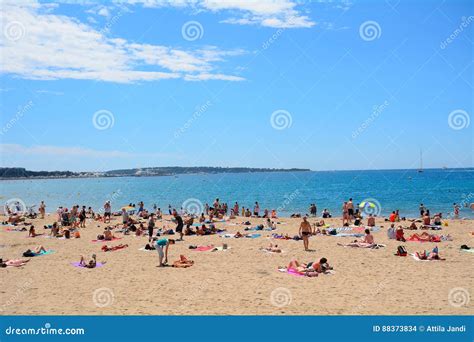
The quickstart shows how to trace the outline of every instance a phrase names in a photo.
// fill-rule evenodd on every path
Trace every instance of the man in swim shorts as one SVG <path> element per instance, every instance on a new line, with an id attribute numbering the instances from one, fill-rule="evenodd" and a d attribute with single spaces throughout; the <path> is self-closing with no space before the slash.
<path id="1" fill-rule="evenodd" d="M 176 228 L 176 232 L 180 234 L 180 238 L 179 241 L 182 241 L 183 239 L 183 228 L 184 226 L 182 217 L 175 211 L 174 211 L 173 215 L 176 220 L 177 225 Z"/>
<path id="2" fill-rule="evenodd" d="M 302 238 L 304 243 L 304 247 L 305 251 L 308 251 L 309 249 L 309 238 L 311 234 L 312 231 L 310 223 L 307 221 L 307 217 L 303 217 L 303 220 L 300 225 L 299 232 L 300 237 Z"/>

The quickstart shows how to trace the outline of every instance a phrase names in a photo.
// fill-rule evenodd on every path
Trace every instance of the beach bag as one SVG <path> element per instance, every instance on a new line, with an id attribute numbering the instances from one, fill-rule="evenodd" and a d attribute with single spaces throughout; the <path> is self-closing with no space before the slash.
<path id="1" fill-rule="evenodd" d="M 407 256 L 407 251 L 405 247 L 406 246 L 399 246 L 397 247 L 397 251 L 396 255 L 399 256 Z"/>

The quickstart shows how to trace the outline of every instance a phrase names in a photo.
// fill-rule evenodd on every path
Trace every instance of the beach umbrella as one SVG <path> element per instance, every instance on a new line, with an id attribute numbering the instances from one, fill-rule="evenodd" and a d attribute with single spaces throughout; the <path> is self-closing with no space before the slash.
<path id="1" fill-rule="evenodd" d="M 375 208 L 376 206 L 376 204 L 372 202 L 368 201 L 364 201 L 360 203 L 359 207 L 361 208 L 365 208 L 367 206 L 371 208 Z"/>

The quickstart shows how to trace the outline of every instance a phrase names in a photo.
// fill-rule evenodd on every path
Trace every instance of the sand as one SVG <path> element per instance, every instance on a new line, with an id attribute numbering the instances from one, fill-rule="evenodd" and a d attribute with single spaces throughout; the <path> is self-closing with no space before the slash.
<path id="1" fill-rule="evenodd" d="M 0 225 L 0 257 L 7 259 L 19 258 L 26 249 L 41 245 L 54 250 L 54 254 L 32 258 L 24 268 L 0 268 L 0 314 L 17 315 L 281 315 L 473 315 L 473 297 L 474 271 L 474 253 L 459 252 L 459 246 L 463 244 L 474 246 L 474 221 L 449 220 L 449 226 L 436 234 L 451 234 L 455 241 L 438 243 L 441 254 L 447 261 L 421 262 L 409 257 L 394 257 L 396 247 L 402 243 L 387 238 L 386 230 L 389 225 L 380 219 L 377 223 L 384 226 L 380 232 L 374 234 L 376 242 L 386 244 L 386 248 L 372 250 L 340 247 L 336 243 L 347 243 L 354 238 L 318 236 L 310 238 L 310 246 L 315 252 L 304 252 L 302 241 L 268 239 L 271 232 L 263 231 L 258 239 L 223 239 L 217 235 L 201 237 L 192 236 L 170 247 L 169 262 L 175 261 L 181 253 L 196 263 L 188 269 L 158 268 L 158 257 L 156 252 L 139 251 L 148 242 L 146 237 L 126 236 L 107 245 L 125 243 L 130 246 L 122 251 L 104 252 L 100 250 L 102 243 L 91 243 L 105 225 L 88 220 L 86 229 L 81 229 L 82 239 L 61 240 L 41 237 L 27 238 L 27 232 L 8 232 Z M 298 277 L 276 271 L 279 266 L 285 266 L 292 258 L 305 262 L 316 260 L 325 256 L 337 273 L 314 278 Z M 98 255 L 98 260 L 106 262 L 106 266 L 96 269 L 80 269 L 70 265 L 82 255 L 89 257 L 94 253 Z M 287 218 L 279 220 L 277 233 L 297 234 L 300 220 Z M 218 252 L 198 252 L 188 249 L 189 244 L 221 246 L 224 242 L 231 246 L 231 250 Z M 405 242 L 408 252 L 434 248 L 435 243 Z M 276 243 L 285 251 L 281 255 L 264 253 L 258 249 L 268 246 L 270 242 Z M 37 227 L 53 223 L 56 215 L 48 215 L 45 220 L 30 220 Z M 243 231 L 244 226 L 237 226 L 220 223 L 217 227 L 226 227 L 229 232 Z M 325 221 L 340 227 L 339 218 Z M 253 224 L 262 223 L 263 219 L 250 219 Z M 38 228 L 38 232 L 49 234 L 49 230 Z M 231 222 L 243 222 L 242 217 Z M 405 230 L 405 237 L 413 232 Z"/>

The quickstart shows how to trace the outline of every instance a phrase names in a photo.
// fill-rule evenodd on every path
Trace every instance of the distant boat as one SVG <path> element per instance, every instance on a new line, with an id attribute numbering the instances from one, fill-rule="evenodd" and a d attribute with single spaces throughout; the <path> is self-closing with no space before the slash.
<path id="1" fill-rule="evenodd" d="M 445 166 L 442 167 L 443 170 L 447 170 L 449 168 Z"/>
<path id="2" fill-rule="evenodd" d="M 420 168 L 418 169 L 418 173 L 422 173 L 423 171 L 423 158 L 422 151 L 420 148 Z"/>

